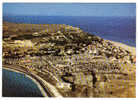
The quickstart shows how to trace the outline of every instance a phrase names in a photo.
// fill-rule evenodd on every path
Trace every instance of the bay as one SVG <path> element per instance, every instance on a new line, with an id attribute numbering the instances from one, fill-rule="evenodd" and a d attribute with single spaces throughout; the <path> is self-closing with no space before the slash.
<path id="1" fill-rule="evenodd" d="M 36 84 L 30 79 L 23 74 L 15 72 L 9 70 L 3 69 L 2 72 L 2 96 L 5 97 L 43 97 L 43 95 L 42 95 L 40 90 Z"/>

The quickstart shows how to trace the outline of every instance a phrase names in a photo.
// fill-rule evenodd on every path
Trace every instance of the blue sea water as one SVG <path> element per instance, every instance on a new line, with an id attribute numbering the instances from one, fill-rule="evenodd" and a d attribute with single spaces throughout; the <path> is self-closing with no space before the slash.
<path id="1" fill-rule="evenodd" d="M 66 24 L 74 26 L 79 27 L 85 31 L 91 33 L 91 34 L 95 34 L 103 38 L 115 41 L 124 43 L 131 46 L 136 46 L 136 17 L 103 17 L 85 16 L 4 16 L 3 19 L 5 21 L 19 23 L 24 23 L 41 24 Z"/>
<path id="2" fill-rule="evenodd" d="M 23 74 L 14 72 L 12 71 L 7 70 L 3 69 L 2 72 L 2 96 L 7 97 L 43 97 L 40 90 L 39 89 L 35 83 L 30 79 Z"/>

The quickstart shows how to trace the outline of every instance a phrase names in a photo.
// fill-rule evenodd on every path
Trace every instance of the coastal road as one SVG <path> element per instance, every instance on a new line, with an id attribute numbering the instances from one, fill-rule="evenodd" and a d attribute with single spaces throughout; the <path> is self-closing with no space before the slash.
<path id="1" fill-rule="evenodd" d="M 47 82 L 39 76 L 35 74 L 30 72 L 25 69 L 15 66 L 11 65 L 3 65 L 3 68 L 6 69 L 7 69 L 19 72 L 24 74 L 35 80 L 37 82 L 38 82 L 43 89 L 44 90 L 42 94 L 46 97 L 46 96 L 51 97 L 62 97 L 62 96 L 54 86 Z M 41 91 L 42 93 L 42 90 Z"/>

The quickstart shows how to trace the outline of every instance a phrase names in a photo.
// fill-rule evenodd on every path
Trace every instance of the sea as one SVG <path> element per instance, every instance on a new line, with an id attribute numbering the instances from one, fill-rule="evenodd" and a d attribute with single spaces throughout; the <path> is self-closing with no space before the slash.
<path id="1" fill-rule="evenodd" d="M 85 31 L 91 33 L 89 34 L 94 34 L 101 37 L 105 39 L 111 40 L 119 42 L 135 47 L 136 45 L 136 16 L 131 17 L 133 16 L 123 17 L 125 16 L 117 17 L 116 16 L 110 17 L 112 16 L 108 17 L 102 16 L 98 17 L 94 16 L 15 16 L 11 15 L 13 16 L 3 16 L 3 20 L 5 21 L 17 23 L 21 23 L 38 24 L 63 24 L 75 26 L 75 27 L 79 27 Z"/>
<path id="2" fill-rule="evenodd" d="M 40 90 L 36 84 L 29 78 L 27 77 L 23 74 L 8 70 L 4 69 L 2 71 L 2 96 L 5 97 L 43 97 L 43 95 L 42 95 Z"/>

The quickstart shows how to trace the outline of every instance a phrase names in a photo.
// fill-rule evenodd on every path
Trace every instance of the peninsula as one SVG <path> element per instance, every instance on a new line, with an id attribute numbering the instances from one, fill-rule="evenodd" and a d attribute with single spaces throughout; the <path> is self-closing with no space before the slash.
<path id="1" fill-rule="evenodd" d="M 29 76 L 33 79 L 40 84 L 43 89 L 43 95 L 48 94 L 49 97 L 126 97 L 136 97 L 136 54 L 135 47 L 131 47 L 123 44 L 107 40 L 104 39 L 92 34 L 83 31 L 82 29 L 68 25 L 62 24 L 20 24 L 5 22 L 3 22 L 3 47 L 2 58 L 3 68 L 12 70 L 23 73 Z"/>

